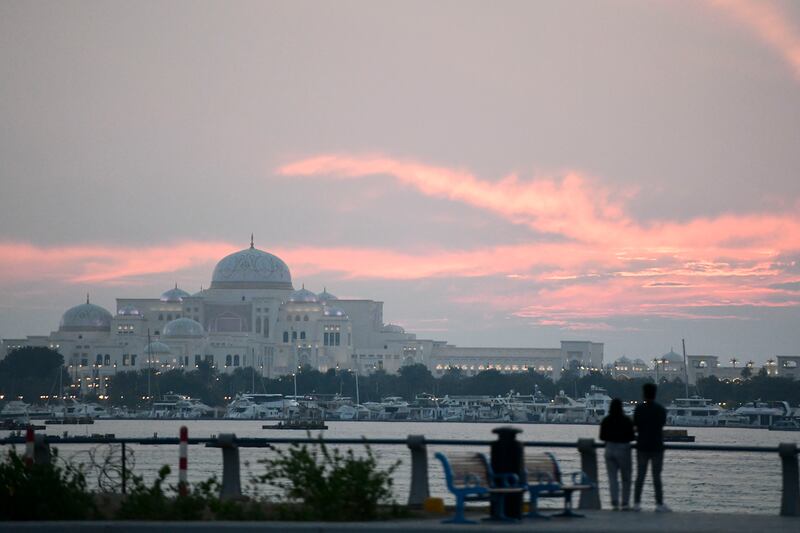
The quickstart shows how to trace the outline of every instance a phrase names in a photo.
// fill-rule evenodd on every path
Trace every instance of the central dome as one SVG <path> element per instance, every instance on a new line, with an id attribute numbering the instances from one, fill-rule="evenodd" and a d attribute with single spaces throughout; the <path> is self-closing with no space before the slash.
<path id="1" fill-rule="evenodd" d="M 278 257 L 269 253 L 256 249 L 251 241 L 251 247 L 229 255 L 219 262 L 213 271 L 211 289 L 279 289 L 292 290 L 291 276 L 287 265 Z"/>
<path id="2" fill-rule="evenodd" d="M 86 303 L 70 308 L 64 313 L 59 327 L 59 331 L 102 331 L 109 332 L 111 325 L 112 315 L 102 307 L 89 303 L 88 295 Z"/>

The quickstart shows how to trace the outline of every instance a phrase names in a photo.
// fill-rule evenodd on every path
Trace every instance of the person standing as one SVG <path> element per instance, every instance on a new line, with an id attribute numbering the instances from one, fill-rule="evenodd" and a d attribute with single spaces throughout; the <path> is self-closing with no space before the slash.
<path id="1" fill-rule="evenodd" d="M 655 402 L 657 387 L 654 383 L 646 383 L 643 387 L 643 403 L 637 406 L 634 412 L 634 423 L 637 435 L 637 475 L 635 484 L 634 503 L 634 511 L 641 511 L 641 498 L 648 464 L 652 464 L 652 473 L 656 503 L 656 512 L 668 512 L 672 510 L 663 503 L 663 489 L 661 477 L 664 455 L 663 428 L 666 423 L 667 412 L 664 407 Z"/>
<path id="2" fill-rule="evenodd" d="M 624 413 L 622 401 L 616 398 L 611 401 L 608 415 L 602 420 L 600 430 L 600 440 L 605 441 L 605 460 L 610 489 L 612 507 L 615 511 L 620 509 L 619 486 L 619 477 L 622 481 L 622 490 L 621 509 L 625 511 L 629 510 L 632 472 L 631 443 L 635 438 L 633 422 Z"/>

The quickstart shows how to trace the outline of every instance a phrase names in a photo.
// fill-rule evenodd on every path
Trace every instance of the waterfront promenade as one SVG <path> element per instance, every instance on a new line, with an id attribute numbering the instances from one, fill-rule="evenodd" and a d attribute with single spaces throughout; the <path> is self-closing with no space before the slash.
<path id="1" fill-rule="evenodd" d="M 0 523 L 0 533 L 48 532 L 71 533 L 97 533 L 104 532 L 125 533 L 154 533 L 168 530 L 177 533 L 221 531 L 227 533 L 252 533 L 258 531 L 274 531 L 328 533 L 363 532 L 385 532 L 434 533 L 481 531 L 501 532 L 532 531 L 539 533 L 658 533 L 671 532 L 694 533 L 721 533 L 741 531 L 762 531 L 772 533 L 796 533 L 800 528 L 800 517 L 786 517 L 744 514 L 677 513 L 659 514 L 649 511 L 638 513 L 627 513 L 607 511 L 589 511 L 586 518 L 578 519 L 527 520 L 519 523 L 498 523 L 484 522 L 477 525 L 442 524 L 440 515 L 421 518 L 375 522 L 189 522 L 113 522 L 103 521 L 81 522 L 38 522 L 26 523 L 16 522 Z M 473 516 L 478 519 L 486 514 L 480 513 Z"/>

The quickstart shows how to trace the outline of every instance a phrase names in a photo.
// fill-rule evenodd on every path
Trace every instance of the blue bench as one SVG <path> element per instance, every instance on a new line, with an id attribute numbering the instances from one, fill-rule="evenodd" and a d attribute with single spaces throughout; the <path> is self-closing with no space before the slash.
<path id="1" fill-rule="evenodd" d="M 537 506 L 539 497 L 564 497 L 564 508 L 562 512 L 552 516 L 569 517 L 584 517 L 572 510 L 572 493 L 593 489 L 596 485 L 582 472 L 569 473 L 569 481 L 565 482 L 562 478 L 562 474 L 558 462 L 552 452 L 525 453 L 525 474 L 524 485 L 530 494 L 530 507 L 529 512 L 526 516 L 530 518 L 551 518 L 539 512 Z"/>
<path id="2" fill-rule="evenodd" d="M 438 452 L 434 455 L 442 464 L 445 475 L 447 488 L 453 493 L 456 499 L 455 515 L 451 518 L 443 521 L 443 523 L 474 524 L 478 522 L 466 519 L 464 514 L 466 501 L 482 501 L 493 500 L 496 506 L 496 515 L 492 518 L 496 520 L 509 521 L 513 520 L 504 514 L 504 495 L 523 493 L 526 489 L 515 474 L 495 475 L 485 455 L 475 452 L 451 454 L 447 456 Z"/>

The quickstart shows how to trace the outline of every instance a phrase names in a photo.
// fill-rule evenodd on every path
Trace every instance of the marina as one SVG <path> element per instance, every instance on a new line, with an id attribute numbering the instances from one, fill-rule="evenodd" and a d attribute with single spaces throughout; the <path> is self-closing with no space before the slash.
<path id="1" fill-rule="evenodd" d="M 105 408 L 101 405 L 70 400 L 53 405 L 29 405 L 19 401 L 7 402 L 0 412 L 0 420 L 5 428 L 23 427 L 32 421 L 43 421 L 46 425 L 90 424 L 103 419 L 174 419 L 185 420 L 200 419 L 289 421 L 307 418 L 312 411 L 314 419 L 343 421 L 420 422 L 445 422 L 545 424 L 598 424 L 606 414 L 611 399 L 603 388 L 593 386 L 583 398 L 575 399 L 561 391 L 550 400 L 536 390 L 530 395 L 512 393 L 502 396 L 446 396 L 438 398 L 430 394 L 420 394 L 411 403 L 398 396 L 386 397 L 382 401 L 357 404 L 349 397 L 337 395 L 327 396 L 284 396 L 280 394 L 243 393 L 238 395 L 223 409 L 211 407 L 186 395 L 169 393 L 146 409 Z M 793 408 L 786 402 L 749 402 L 733 409 L 725 410 L 708 398 L 693 397 L 679 398 L 666 405 L 668 425 L 678 427 L 756 428 L 791 431 L 800 426 L 800 408 Z M 626 415 L 632 416 L 636 402 L 625 404 Z"/>

